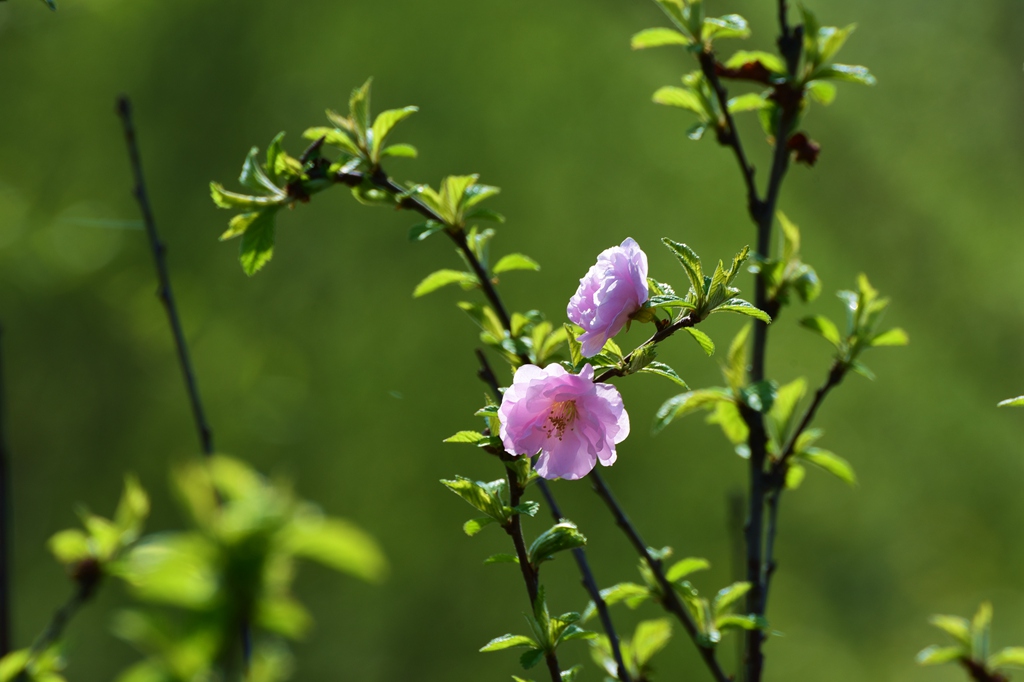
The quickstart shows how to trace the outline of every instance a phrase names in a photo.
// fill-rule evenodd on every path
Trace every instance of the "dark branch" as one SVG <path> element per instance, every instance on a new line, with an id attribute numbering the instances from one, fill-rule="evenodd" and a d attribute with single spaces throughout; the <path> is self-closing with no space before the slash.
<path id="1" fill-rule="evenodd" d="M 13 637 L 11 629 L 12 592 L 11 587 L 11 540 L 13 501 L 11 497 L 9 454 L 7 443 L 7 432 L 4 372 L 2 350 L 0 345 L 0 658 L 11 651 Z M 2 343 L 3 329 L 0 325 L 0 344 Z"/>
<path id="2" fill-rule="evenodd" d="M 608 369 L 593 380 L 596 383 L 604 382 L 613 377 L 624 375 L 625 369 L 634 355 L 641 349 L 647 346 L 655 344 L 669 337 L 677 331 L 681 329 L 695 326 L 700 321 L 691 314 L 688 314 L 672 324 L 661 328 L 646 341 L 637 348 L 625 356 L 619 366 Z"/>
<path id="3" fill-rule="evenodd" d="M 663 607 L 677 617 L 695 644 L 701 657 L 717 682 L 730 682 L 731 678 L 723 671 L 715 656 L 715 650 L 704 646 L 700 643 L 698 629 L 691 615 L 666 577 L 660 561 L 652 556 L 649 549 L 638 532 L 619 505 L 596 469 L 589 474 L 595 490 L 610 509 L 618 526 L 623 530 L 636 550 L 648 565 L 658 582 L 662 594 L 661 601 Z"/>
<path id="4" fill-rule="evenodd" d="M 117 110 L 122 122 L 135 184 L 133 194 L 141 211 L 153 255 L 159 283 L 158 296 L 164 305 L 173 335 L 180 367 L 186 385 L 195 424 L 203 453 L 208 456 L 214 453 L 213 436 L 205 416 L 186 342 L 175 303 L 166 261 L 166 247 L 158 234 L 147 194 L 131 111 L 131 104 L 127 97 L 118 98 Z"/>

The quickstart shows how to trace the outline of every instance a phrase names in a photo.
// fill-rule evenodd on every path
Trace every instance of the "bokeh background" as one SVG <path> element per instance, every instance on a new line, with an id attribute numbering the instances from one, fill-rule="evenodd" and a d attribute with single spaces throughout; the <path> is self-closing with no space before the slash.
<path id="1" fill-rule="evenodd" d="M 349 90 L 373 74 L 375 107 L 421 106 L 395 137 L 418 146 L 422 158 L 391 163 L 394 177 L 436 183 L 444 174 L 474 172 L 504 189 L 492 206 L 508 216 L 493 249 L 534 255 L 543 271 L 509 274 L 500 287 L 514 310 L 540 308 L 556 320 L 597 252 L 632 235 L 649 251 L 653 276 L 681 284 L 683 274 L 656 241 L 663 235 L 687 242 L 712 262 L 753 241 L 734 160 L 711 140 L 688 142 L 689 113 L 650 104 L 651 93 L 693 67 L 684 53 L 668 49 L 631 53 L 629 35 L 664 21 L 653 3 L 639 0 L 362 0 L 294 2 L 63 0 L 56 15 L 30 0 L 0 2 L 0 317 L 3 323 L 15 489 L 15 621 L 18 643 L 27 645 L 71 588 L 43 545 L 50 533 L 75 524 L 76 504 L 109 514 L 125 471 L 136 471 L 155 498 L 153 530 L 183 523 L 165 483 L 169 464 L 195 454 L 197 445 L 130 187 L 129 171 L 113 103 L 119 92 L 134 98 L 143 156 L 202 390 L 220 449 L 292 477 L 301 493 L 374 532 L 393 562 L 389 582 L 374 588 L 314 567 L 302 570 L 298 590 L 317 618 L 317 630 L 298 648 L 299 680 L 499 680 L 519 671 L 515 655 L 476 653 L 490 637 L 522 629 L 526 600 L 514 566 L 481 566 L 482 558 L 507 548 L 498 531 L 467 539 L 459 528 L 472 511 L 436 482 L 455 474 L 495 479 L 496 463 L 469 447 L 440 444 L 452 431 L 473 426 L 483 390 L 474 375 L 475 332 L 450 289 L 414 302 L 410 291 L 431 270 L 458 264 L 446 240 L 407 243 L 411 215 L 360 206 L 341 188 L 280 217 L 275 260 L 252 280 L 236 264 L 237 243 L 217 243 L 229 215 L 212 207 L 206 184 L 214 178 L 232 186 L 246 151 L 284 129 L 296 155 L 304 127 L 322 124 L 324 107 L 344 108 Z M 769 372 L 783 382 L 804 374 L 816 386 L 828 367 L 827 345 L 794 324 L 802 313 L 841 314 L 833 294 L 864 271 L 893 302 L 886 322 L 907 328 L 913 345 L 871 353 L 877 383 L 852 376 L 819 415 L 828 446 L 854 463 L 861 482 L 855 490 L 817 471 L 784 500 L 770 618 L 779 636 L 768 644 L 769 680 L 958 680 L 959 670 L 916 668 L 913 654 L 944 637 L 925 623 L 934 611 L 969 615 L 984 598 L 996 603 L 996 645 L 1024 644 L 1024 411 L 994 407 L 998 400 L 1024 393 L 1024 116 L 1024 5 L 1017 0 L 853 2 L 811 3 L 826 24 L 859 24 L 840 61 L 868 64 L 880 81 L 874 89 L 842 83 L 835 105 L 812 110 L 805 127 L 824 147 L 817 167 L 792 169 L 780 206 L 803 229 L 805 258 L 819 270 L 826 291 L 815 304 L 787 313 L 773 329 Z M 715 568 L 695 581 L 709 592 L 733 580 L 727 497 L 742 488 L 746 469 L 715 428 L 692 416 L 652 439 L 647 427 L 659 403 L 676 392 L 666 381 L 642 376 L 620 383 L 635 427 L 607 478 L 651 544 L 710 559 Z M 137 656 L 108 632 L 112 615 L 126 599 L 112 584 L 68 630 L 72 680 L 108 680 Z M 554 491 L 591 540 L 590 552 L 602 586 L 635 578 L 635 556 L 586 484 L 558 483 Z M 718 362 L 683 338 L 665 346 L 663 356 L 694 386 L 718 383 Z M 756 37 L 721 49 L 768 48 L 776 28 L 768 0 L 711 1 L 711 13 L 741 12 L 752 21 Z M 544 569 L 553 609 L 581 609 L 587 601 L 568 557 Z M 659 658 L 664 679 L 704 679 L 692 647 L 678 628 L 676 644 Z M 750 114 L 740 124 L 758 165 L 765 169 L 768 149 Z M 564 648 L 564 663 L 588 662 L 585 681 L 601 679 L 582 642 Z M 741 320 L 713 319 L 705 328 L 724 347 Z M 662 613 L 653 605 L 638 613 L 618 610 L 621 629 Z M 633 329 L 623 345 L 641 341 L 646 329 Z"/>

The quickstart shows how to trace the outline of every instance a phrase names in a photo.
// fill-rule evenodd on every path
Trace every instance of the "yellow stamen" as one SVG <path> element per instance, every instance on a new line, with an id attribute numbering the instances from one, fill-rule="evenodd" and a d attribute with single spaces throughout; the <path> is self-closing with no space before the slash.
<path id="1" fill-rule="evenodd" d="M 575 400 L 569 400 L 560 402 L 554 403 L 549 412 L 548 425 L 545 429 L 549 438 L 557 434 L 557 439 L 562 440 L 566 428 L 573 430 L 572 425 L 577 415 L 577 408 Z"/>

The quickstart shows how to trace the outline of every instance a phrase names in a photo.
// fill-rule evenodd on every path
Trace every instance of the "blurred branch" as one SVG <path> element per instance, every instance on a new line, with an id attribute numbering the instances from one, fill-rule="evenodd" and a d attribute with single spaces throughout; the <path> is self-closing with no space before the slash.
<path id="1" fill-rule="evenodd" d="M 13 503 L 11 497 L 9 454 L 7 442 L 7 430 L 5 389 L 2 347 L 3 329 L 0 325 L 0 659 L 11 651 L 12 641 L 11 623 L 12 597 L 10 572 L 11 568 L 11 539 Z"/>
<path id="2" fill-rule="evenodd" d="M 117 110 L 122 122 L 135 184 L 133 194 L 140 208 L 153 255 L 159 283 L 158 296 L 164 305 L 173 335 L 180 367 L 186 386 L 195 424 L 203 453 L 208 456 L 214 454 L 213 437 L 203 409 L 187 345 L 175 303 L 166 261 L 166 246 L 161 240 L 157 230 L 147 194 L 131 111 L 131 103 L 127 97 L 123 96 L 117 100 Z"/>

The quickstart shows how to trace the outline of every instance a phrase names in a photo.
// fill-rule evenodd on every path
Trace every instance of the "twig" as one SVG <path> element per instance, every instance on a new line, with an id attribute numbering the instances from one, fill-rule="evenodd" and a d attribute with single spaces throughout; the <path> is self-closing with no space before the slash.
<path id="1" fill-rule="evenodd" d="M 662 593 L 662 606 L 677 617 L 697 647 L 699 653 L 717 682 L 731 682 L 731 678 L 724 672 L 716 658 L 714 649 L 701 645 L 697 627 L 691 615 L 679 598 L 673 586 L 666 577 L 659 560 L 654 558 L 640 535 L 617 502 L 599 473 L 594 468 L 589 475 L 595 490 L 612 512 L 617 524 L 625 533 L 634 547 L 650 568 L 658 583 Z"/>
<path id="2" fill-rule="evenodd" d="M 581 575 L 583 585 L 594 603 L 607 636 L 612 653 L 618 667 L 618 679 L 622 682 L 633 682 L 622 657 L 620 641 L 616 631 L 607 605 L 594 578 L 584 548 L 576 548 L 571 550 Z M 501 398 L 500 385 L 485 355 L 480 349 L 476 349 L 476 355 L 480 364 L 479 377 L 491 390 L 496 400 L 500 402 Z M 560 521 L 564 518 L 550 487 L 545 480 L 538 478 L 537 484 L 548 505 L 552 515 L 556 522 Z"/>
<path id="3" fill-rule="evenodd" d="M 166 248 L 158 233 L 147 195 L 131 112 L 131 105 L 128 97 L 122 96 L 117 100 L 117 112 L 121 118 L 135 183 L 133 193 L 142 214 L 153 255 L 159 283 L 158 296 L 164 305 L 173 335 L 181 371 L 185 382 L 202 451 L 207 457 L 214 453 L 213 436 L 205 416 L 186 342 L 175 303 L 166 261 Z"/>
<path id="4" fill-rule="evenodd" d="M 605 382 L 612 377 L 624 375 L 625 369 L 635 354 L 645 347 L 659 342 L 667 338 L 680 329 L 693 327 L 700 321 L 691 314 L 687 314 L 672 324 L 662 328 L 655 332 L 649 339 L 625 356 L 618 366 L 610 368 L 595 378 L 594 383 Z"/>
<path id="5" fill-rule="evenodd" d="M 12 597 L 10 573 L 11 567 L 11 538 L 13 503 L 11 496 L 9 457 L 7 442 L 7 433 L 4 370 L 3 366 L 2 345 L 0 345 L 0 658 L 11 651 L 12 643 L 11 619 Z M 0 344 L 2 344 L 3 329 L 0 325 Z"/>

